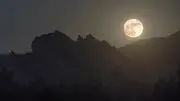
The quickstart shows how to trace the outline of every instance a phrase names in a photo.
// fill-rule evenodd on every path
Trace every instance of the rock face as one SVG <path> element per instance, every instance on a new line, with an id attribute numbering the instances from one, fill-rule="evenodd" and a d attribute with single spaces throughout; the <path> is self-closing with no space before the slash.
<path id="1" fill-rule="evenodd" d="M 76 43 L 67 36 L 61 32 L 57 31 L 53 32 L 55 33 L 50 33 L 45 35 L 39 36 L 41 37 L 36 37 L 32 43 L 32 45 L 31 45 L 33 53 L 37 54 L 46 55 L 44 54 L 49 55 L 58 54 L 59 52 L 59 55 L 64 55 L 62 54 L 70 53 L 69 51 L 73 50 L 72 47 L 73 49 L 73 44 Z"/>

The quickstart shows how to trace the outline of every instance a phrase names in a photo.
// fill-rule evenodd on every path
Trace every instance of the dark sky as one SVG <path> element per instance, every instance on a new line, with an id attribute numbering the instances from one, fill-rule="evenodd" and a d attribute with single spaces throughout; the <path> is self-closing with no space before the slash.
<path id="1" fill-rule="evenodd" d="M 157 37 L 162 36 L 166 36 L 180 29 L 180 5 L 179 7 L 180 1 L 178 0 L 0 0 L 0 53 L 6 53 L 9 49 L 13 49 L 16 52 L 25 52 L 30 50 L 30 45 L 35 36 L 51 32 L 57 29 L 65 33 L 72 38 L 75 39 L 78 34 L 84 35 L 90 32 L 98 38 L 102 40 L 107 40 L 112 44 L 118 47 L 122 46 L 131 42 L 124 36 L 122 29 L 124 21 L 130 18 L 137 18 L 143 22 L 145 29 L 143 36 L 140 38 Z"/>

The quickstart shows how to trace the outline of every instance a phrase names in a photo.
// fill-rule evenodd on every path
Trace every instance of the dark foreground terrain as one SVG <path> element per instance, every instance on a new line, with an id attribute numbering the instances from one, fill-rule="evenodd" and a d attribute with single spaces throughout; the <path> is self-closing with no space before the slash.
<path id="1" fill-rule="evenodd" d="M 78 36 L 77 42 L 73 40 L 59 31 L 55 31 L 55 32 L 43 35 L 35 38 L 32 43 L 32 52 L 28 52 L 24 54 L 17 54 L 11 50 L 8 54 L 0 54 L 0 65 L 1 69 L 0 74 L 0 100 L 3 101 L 72 101 L 180 101 L 180 60 L 180 31 L 170 36 L 163 38 L 155 38 L 142 40 L 118 49 L 109 45 L 106 41 L 100 41 L 90 34 L 85 37 Z"/>

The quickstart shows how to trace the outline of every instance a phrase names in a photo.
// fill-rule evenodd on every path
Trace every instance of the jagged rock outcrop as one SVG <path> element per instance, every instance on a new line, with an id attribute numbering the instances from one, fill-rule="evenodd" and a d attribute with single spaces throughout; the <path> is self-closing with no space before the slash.
<path id="1" fill-rule="evenodd" d="M 33 78 L 40 77 L 44 78 L 44 79 L 53 83 L 53 81 L 60 82 L 71 82 L 71 78 L 76 78 L 75 83 L 80 77 L 84 77 L 81 81 L 88 82 L 87 79 L 89 77 L 100 79 L 104 82 L 108 83 L 108 80 L 117 80 L 119 77 L 122 78 L 122 76 L 129 79 L 150 82 L 154 81 L 162 76 L 166 76 L 172 73 L 176 70 L 176 66 L 179 61 L 180 55 L 179 46 L 178 48 L 180 36 L 178 39 L 180 32 L 178 32 L 173 35 L 163 38 L 156 38 L 141 40 L 137 42 L 118 49 L 111 46 L 105 41 L 100 41 L 90 34 L 83 38 L 79 36 L 77 41 L 72 40 L 68 36 L 61 32 L 55 30 L 55 32 L 36 37 L 32 43 L 32 52 L 25 54 L 17 54 L 14 56 L 6 55 L 4 56 L 0 55 L 0 65 L 4 67 L 8 67 L 13 68 L 18 72 L 18 78 L 21 75 L 26 74 Z M 69 81 L 67 80 L 69 77 Z M 21 72 L 24 71 L 24 73 Z M 118 76 L 114 75 L 120 75 Z"/>

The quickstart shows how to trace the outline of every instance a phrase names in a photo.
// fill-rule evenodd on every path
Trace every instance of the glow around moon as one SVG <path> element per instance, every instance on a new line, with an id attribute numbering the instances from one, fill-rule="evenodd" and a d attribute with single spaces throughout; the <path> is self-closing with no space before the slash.
<path id="1" fill-rule="evenodd" d="M 144 27 L 143 29 L 143 25 L 139 20 L 135 19 L 131 19 L 127 21 L 126 21 L 124 25 L 124 31 L 126 35 L 130 37 L 135 37 L 133 38 L 138 37 L 142 34 Z"/>

